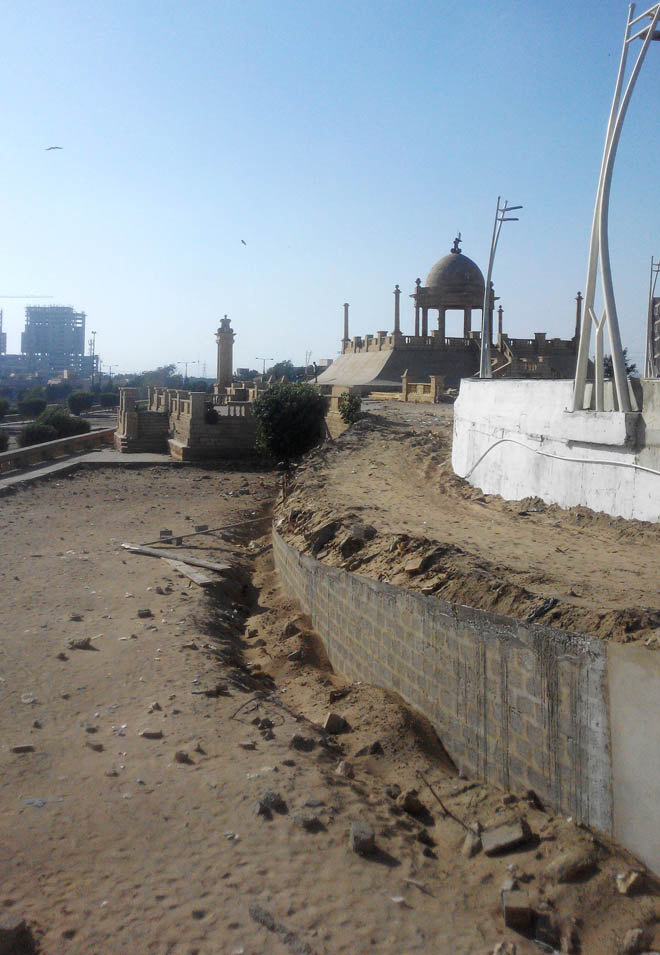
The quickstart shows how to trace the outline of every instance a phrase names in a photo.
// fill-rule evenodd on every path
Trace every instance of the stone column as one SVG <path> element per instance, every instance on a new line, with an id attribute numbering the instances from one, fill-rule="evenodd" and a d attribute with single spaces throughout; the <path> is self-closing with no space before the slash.
<path id="1" fill-rule="evenodd" d="M 231 385 L 233 378 L 233 345 L 236 333 L 232 330 L 230 321 L 225 314 L 216 333 L 217 351 L 217 361 L 216 390 L 219 391 Z"/>
<path id="2" fill-rule="evenodd" d="M 394 306 L 394 324 L 393 335 L 400 335 L 400 289 L 397 283 L 394 290 L 395 305 Z"/>
<path id="3" fill-rule="evenodd" d="M 349 303 L 344 303 L 343 307 L 344 311 L 344 323 L 343 342 L 349 341 Z"/>
<path id="4" fill-rule="evenodd" d="M 443 340 L 442 343 L 444 346 L 444 340 L 446 336 L 446 309 L 442 308 L 438 310 L 438 325 L 439 337 Z"/>
<path id="5" fill-rule="evenodd" d="M 463 335 L 466 340 L 469 336 L 471 331 L 471 316 L 472 308 L 464 308 L 464 328 Z"/>
<path id="6" fill-rule="evenodd" d="M 419 317 L 420 308 L 419 301 L 419 297 L 421 282 L 421 278 L 416 278 L 416 291 L 413 296 L 415 300 L 414 323 L 414 333 L 415 337 L 419 337 L 420 332 Z"/>
<path id="7" fill-rule="evenodd" d="M 428 337 L 428 308 L 423 306 L 422 311 L 422 337 Z"/>

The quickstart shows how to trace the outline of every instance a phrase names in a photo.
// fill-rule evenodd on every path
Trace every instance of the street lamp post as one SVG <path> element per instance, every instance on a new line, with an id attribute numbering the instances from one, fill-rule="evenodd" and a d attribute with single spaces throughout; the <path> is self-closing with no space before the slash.
<path id="1" fill-rule="evenodd" d="M 266 362 L 267 361 L 271 362 L 275 359 L 271 358 L 262 358 L 257 356 L 254 360 L 259 361 L 259 360 L 263 361 L 263 365 L 262 376 L 265 376 Z"/>
<path id="2" fill-rule="evenodd" d="M 491 291 L 491 281 L 494 259 L 502 223 L 506 221 L 518 221 L 518 217 L 511 217 L 506 214 L 512 211 L 523 209 L 522 205 L 509 206 L 507 199 L 500 207 L 500 197 L 498 196 L 485 286 L 482 320 L 479 377 L 484 378 L 492 378 L 491 349 L 492 330 L 490 326 Z"/>

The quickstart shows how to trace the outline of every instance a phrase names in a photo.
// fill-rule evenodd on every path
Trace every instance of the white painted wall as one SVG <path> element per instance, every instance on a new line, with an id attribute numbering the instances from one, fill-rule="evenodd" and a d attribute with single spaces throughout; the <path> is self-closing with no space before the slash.
<path id="1" fill-rule="evenodd" d="M 660 471 L 660 450 L 654 441 L 660 430 L 660 381 L 643 382 L 643 411 L 630 413 L 585 411 L 571 412 L 573 382 L 569 380 L 549 381 L 505 379 L 463 379 L 455 406 L 452 463 L 455 472 L 486 493 L 498 494 L 506 499 L 517 500 L 535 496 L 564 507 L 581 505 L 613 515 L 656 522 L 660 520 L 660 473 L 651 473 L 639 466 Z"/>

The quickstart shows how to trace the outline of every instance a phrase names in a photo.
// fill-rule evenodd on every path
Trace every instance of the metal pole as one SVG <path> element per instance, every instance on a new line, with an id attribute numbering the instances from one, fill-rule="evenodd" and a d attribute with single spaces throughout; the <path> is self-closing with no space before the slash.
<path id="1" fill-rule="evenodd" d="M 629 32 L 635 5 L 630 3 L 615 88 L 609 116 L 592 220 L 589 256 L 579 343 L 574 392 L 573 411 L 582 410 L 584 403 L 584 397 L 591 331 L 594 320 L 593 312 L 598 262 L 598 223 L 605 168 L 619 102 L 627 58 Z"/>
<path id="2" fill-rule="evenodd" d="M 522 206 L 508 206 L 508 200 L 504 200 L 504 205 L 500 207 L 500 196 L 498 196 L 487 274 L 485 282 L 484 300 L 482 311 L 482 321 L 479 377 L 484 378 L 492 378 L 491 351 L 491 340 L 492 336 L 491 321 L 491 281 L 494 259 L 502 223 L 506 221 L 518 221 L 516 217 L 507 217 L 506 212 L 522 209 Z"/>
<path id="3" fill-rule="evenodd" d="M 658 4 L 634 66 L 622 100 L 608 150 L 601 198 L 598 230 L 599 234 L 601 274 L 611 349 L 611 354 L 619 411 L 631 411 L 631 405 L 627 377 L 623 355 L 612 280 L 609 252 L 608 223 L 609 203 L 614 162 L 623 124 L 632 93 L 644 59 L 653 36 L 660 12 L 660 4 Z"/>

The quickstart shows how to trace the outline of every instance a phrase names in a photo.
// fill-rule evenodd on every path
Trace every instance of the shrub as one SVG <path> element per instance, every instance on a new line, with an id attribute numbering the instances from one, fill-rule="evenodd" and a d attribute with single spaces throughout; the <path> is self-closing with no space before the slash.
<path id="1" fill-rule="evenodd" d="M 63 407 L 55 407 L 42 412 L 36 420 L 35 424 L 52 427 L 55 430 L 57 437 L 61 438 L 83 433 L 89 432 L 91 427 L 89 422 L 69 414 Z"/>
<path id="2" fill-rule="evenodd" d="M 359 416 L 361 408 L 361 396 L 346 392 L 340 395 L 338 402 L 338 407 L 339 413 L 343 421 L 349 425 L 355 422 Z"/>
<path id="3" fill-rule="evenodd" d="M 219 419 L 219 415 L 217 411 L 211 404 L 207 404 L 205 410 L 204 415 L 204 419 L 205 423 L 213 425 L 218 423 Z"/>
<path id="4" fill-rule="evenodd" d="M 78 415 L 85 411 L 89 411 L 94 401 L 94 396 L 92 392 L 86 391 L 77 391 L 72 393 L 67 397 L 67 402 L 70 410 L 73 414 Z"/>
<path id="5" fill-rule="evenodd" d="M 317 443 L 322 434 L 327 400 L 311 385 L 282 382 L 275 385 L 262 394 L 253 404 L 252 410 L 257 423 L 256 448 L 262 453 L 272 458 L 287 461 L 304 453 Z"/>
<path id="6" fill-rule="evenodd" d="M 37 397 L 32 397 L 26 396 L 18 400 L 18 412 L 23 415 L 35 417 L 45 410 L 47 403 L 45 399 Z"/>
<path id="7" fill-rule="evenodd" d="M 0 430 L 0 454 L 8 449 L 9 439 L 8 434 L 4 431 Z"/>
<path id="8" fill-rule="evenodd" d="M 117 392 L 107 391 L 105 392 L 101 392 L 99 396 L 99 401 L 102 408 L 110 408 L 117 407 L 119 403 L 119 396 Z"/>
<path id="9" fill-rule="evenodd" d="M 33 422 L 24 426 L 19 433 L 18 438 L 18 443 L 20 447 L 24 447 L 56 440 L 58 436 L 55 428 L 49 425 L 44 425 Z"/>
<path id="10" fill-rule="evenodd" d="M 0 398 L 0 420 L 8 413 L 10 406 L 8 399 L 4 398 Z"/>

